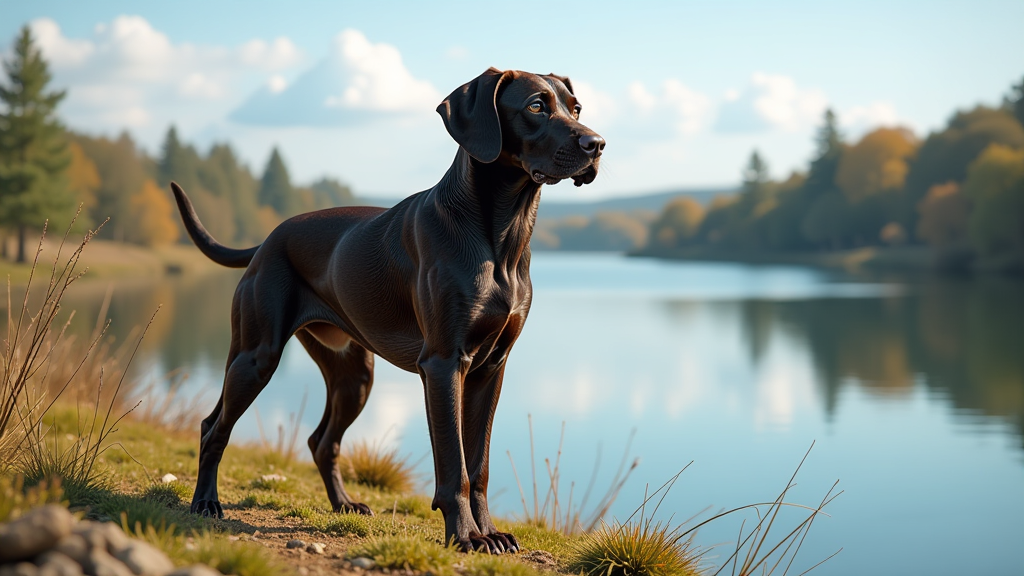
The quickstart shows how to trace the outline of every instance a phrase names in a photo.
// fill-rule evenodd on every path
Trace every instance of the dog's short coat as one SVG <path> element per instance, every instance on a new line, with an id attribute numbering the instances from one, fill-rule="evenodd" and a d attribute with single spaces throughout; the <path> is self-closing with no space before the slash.
<path id="1" fill-rule="evenodd" d="M 497 530 L 487 510 L 489 432 L 501 387 L 506 359 L 526 320 L 532 297 L 529 242 L 535 222 L 541 186 L 572 177 L 577 186 L 594 181 L 605 140 L 578 122 L 580 107 L 568 78 L 491 69 L 451 93 L 437 109 L 459 149 L 450 169 L 436 186 L 408 197 L 392 208 L 354 207 L 328 209 L 297 216 L 282 223 L 257 247 L 237 251 L 219 244 L 204 230 L 183 190 L 171 185 L 190 237 L 204 254 L 224 266 L 247 268 L 235 292 L 231 312 L 232 336 L 222 395 L 212 413 L 202 422 L 198 477 L 191 512 L 223 517 L 217 491 L 217 469 L 234 424 L 267 384 L 278 365 L 285 342 L 294 334 L 321 368 L 329 392 L 322 420 L 308 441 L 334 510 L 372 514 L 368 506 L 353 501 L 345 491 L 336 462 L 343 433 L 360 413 L 372 388 L 374 354 L 422 377 L 437 485 L 432 505 L 444 515 L 446 540 L 464 549 L 499 553 L 519 550 L 515 537 Z"/>

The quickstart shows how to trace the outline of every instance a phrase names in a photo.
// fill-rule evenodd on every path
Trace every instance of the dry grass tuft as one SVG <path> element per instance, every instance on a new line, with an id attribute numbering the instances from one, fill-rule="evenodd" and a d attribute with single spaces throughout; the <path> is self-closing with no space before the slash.
<path id="1" fill-rule="evenodd" d="M 549 458 L 544 459 L 547 476 L 547 488 L 541 502 L 538 490 L 532 416 L 528 414 L 528 420 L 531 450 L 532 510 L 528 507 L 526 498 L 511 452 L 507 452 L 520 493 L 523 510 L 522 522 L 569 535 L 591 532 L 601 524 L 629 477 L 639 464 L 639 458 L 628 460 L 635 429 L 631 433 L 618 468 L 608 488 L 595 505 L 587 511 L 590 497 L 596 484 L 601 462 L 601 449 L 599 445 L 595 466 L 588 485 L 581 499 L 574 503 L 575 482 L 570 482 L 567 503 L 563 506 L 561 498 L 561 487 L 562 482 L 560 465 L 565 431 L 565 421 L 562 425 L 558 451 L 553 464 Z"/>
<path id="2" fill-rule="evenodd" d="M 693 531 L 684 532 L 681 525 L 673 527 L 670 523 L 653 521 L 658 509 L 676 481 L 686 467 L 644 500 L 640 507 L 623 523 L 603 524 L 598 530 L 584 533 L 580 538 L 571 544 L 572 558 L 569 569 L 590 576 L 694 576 L 702 573 L 700 565 L 704 552 L 693 545 Z M 660 493 L 660 499 L 648 516 L 646 508 L 647 504 Z"/>
<path id="3" fill-rule="evenodd" d="M 570 570 L 592 576 L 684 576 L 701 574 L 699 566 L 701 555 L 692 545 L 692 539 L 683 538 L 678 528 L 673 529 L 668 525 L 648 519 L 623 525 L 605 525 L 595 532 L 583 534 L 573 545 L 575 557 L 570 566 Z"/>
<path id="4" fill-rule="evenodd" d="M 48 281 L 40 287 L 36 274 L 46 233 L 45 225 L 30 271 L 19 308 L 12 307 L 12 287 L 8 284 L 5 346 L 0 355 L 0 474 L 20 473 L 28 485 L 60 481 L 66 498 L 74 505 L 91 503 L 106 488 L 106 480 L 96 464 L 102 453 L 118 444 L 110 439 L 121 421 L 133 408 L 124 407 L 125 372 L 137 350 L 146 329 L 116 348 L 105 335 L 108 323 L 103 321 L 110 298 L 109 293 L 91 336 L 81 341 L 67 334 L 75 312 L 58 324 L 63 299 L 68 290 L 86 272 L 77 270 L 82 254 L 95 232 L 88 232 L 69 256 L 66 247 L 73 221 L 56 249 Z M 59 399 L 63 404 L 60 410 L 54 408 Z"/>
<path id="5" fill-rule="evenodd" d="M 345 480 L 397 494 L 408 492 L 414 484 L 414 473 L 407 459 L 399 456 L 397 449 L 389 450 L 378 444 L 360 441 L 350 445 L 338 458 L 338 464 L 342 475 Z"/>

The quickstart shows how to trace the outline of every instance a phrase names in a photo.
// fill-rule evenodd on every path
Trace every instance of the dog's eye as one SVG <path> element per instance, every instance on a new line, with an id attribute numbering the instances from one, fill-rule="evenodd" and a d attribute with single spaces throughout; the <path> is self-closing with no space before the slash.
<path id="1" fill-rule="evenodd" d="M 543 107 L 542 102 L 536 101 L 528 104 L 528 111 L 535 113 L 539 113 L 543 111 Z"/>
<path id="2" fill-rule="evenodd" d="M 573 114 L 572 112 L 574 118 L 579 119 L 579 118 L 581 111 L 581 106 L 577 105 L 576 105 L 573 110 Z"/>

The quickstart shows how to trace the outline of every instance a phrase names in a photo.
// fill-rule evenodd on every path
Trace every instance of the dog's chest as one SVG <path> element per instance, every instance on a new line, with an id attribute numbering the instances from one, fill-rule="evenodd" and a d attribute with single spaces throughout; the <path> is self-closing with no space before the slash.
<path id="1" fill-rule="evenodd" d="M 503 360 L 508 350 L 515 341 L 521 331 L 529 310 L 531 292 L 529 283 L 496 281 L 484 285 L 485 289 L 476 295 L 477 305 L 470 316 L 467 328 L 466 348 L 473 357 L 474 366 Z"/>

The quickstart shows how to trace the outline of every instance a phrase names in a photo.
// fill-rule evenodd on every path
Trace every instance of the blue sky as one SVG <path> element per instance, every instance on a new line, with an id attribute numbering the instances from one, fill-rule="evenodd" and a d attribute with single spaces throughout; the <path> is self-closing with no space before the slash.
<path id="1" fill-rule="evenodd" d="M 195 2 L 0 2 L 0 39 L 8 48 L 19 27 L 30 22 L 53 66 L 55 84 L 70 91 L 60 113 L 71 127 L 93 133 L 115 134 L 127 128 L 147 150 L 156 151 L 169 123 L 175 123 L 185 138 L 204 146 L 227 139 L 256 170 L 261 170 L 271 147 L 278 144 L 299 182 L 329 174 L 350 182 L 360 194 L 398 196 L 431 186 L 447 168 L 455 149 L 433 109 L 444 95 L 490 66 L 563 74 L 572 78 L 585 108 L 581 118 L 609 141 L 602 175 L 583 191 L 563 182 L 545 196 L 565 200 L 626 195 L 683 187 L 731 185 L 753 147 L 762 151 L 777 178 L 805 165 L 811 151 L 811 135 L 825 105 L 835 108 L 851 139 L 878 125 L 904 125 L 922 136 L 941 126 L 954 109 L 995 102 L 1024 75 L 1024 2 L 592 2 L 585 4 L 541 2 Z"/>

